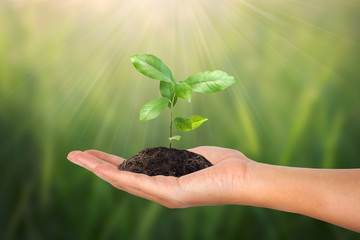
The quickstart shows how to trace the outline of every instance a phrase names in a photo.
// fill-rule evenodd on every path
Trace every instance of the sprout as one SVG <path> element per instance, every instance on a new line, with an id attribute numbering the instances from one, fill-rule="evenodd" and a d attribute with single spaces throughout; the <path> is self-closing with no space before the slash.
<path id="1" fill-rule="evenodd" d="M 223 71 L 217 70 L 201 72 L 191 76 L 184 80 L 185 81 L 176 82 L 169 68 L 157 57 L 149 54 L 139 54 L 137 55 L 131 56 L 131 60 L 136 69 L 141 73 L 150 78 L 160 80 L 160 90 L 162 97 L 154 99 L 143 106 L 140 111 L 140 121 L 144 121 L 153 119 L 159 116 L 162 111 L 168 106 L 170 109 L 170 126 L 169 149 L 172 145 L 172 140 L 180 140 L 181 136 L 177 135 L 173 137 L 173 123 L 177 130 L 185 132 L 195 129 L 209 119 L 196 115 L 187 118 L 177 117 L 173 122 L 173 110 L 178 98 L 186 99 L 191 104 L 192 92 L 207 93 L 214 93 L 225 89 L 235 83 L 237 79 Z"/>

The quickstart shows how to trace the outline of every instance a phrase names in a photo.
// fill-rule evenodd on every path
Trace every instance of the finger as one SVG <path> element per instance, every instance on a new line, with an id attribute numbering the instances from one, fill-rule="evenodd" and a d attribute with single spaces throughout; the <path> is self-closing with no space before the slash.
<path id="1" fill-rule="evenodd" d="M 78 151 L 73 151 L 68 154 L 67 159 L 76 164 L 81 166 L 80 163 L 78 163 L 76 159 L 78 154 L 82 152 L 80 151 L 76 150 Z"/>
<path id="2" fill-rule="evenodd" d="M 171 206 L 170 205 L 166 200 L 153 195 L 150 195 L 142 191 L 136 189 L 129 186 L 120 184 L 121 183 L 115 182 L 113 181 L 111 176 L 109 176 L 109 172 L 112 172 L 107 169 L 106 170 L 104 169 L 108 167 L 100 167 L 102 168 L 97 168 L 94 172 L 98 177 L 108 182 L 115 187 L 119 189 L 127 192 L 133 195 L 152 201 L 156 202 L 167 207 Z M 119 171 L 117 171 L 118 173 L 119 175 Z"/>
<path id="3" fill-rule="evenodd" d="M 105 174 L 110 171 L 101 172 L 101 169 L 111 169 L 110 173 L 111 172 L 116 171 L 119 175 L 120 171 L 114 165 L 100 159 L 98 159 L 94 156 L 86 152 L 84 153 L 80 151 L 73 151 L 69 156 L 69 160 L 95 173 L 99 177 L 113 185 L 115 187 L 130 193 L 131 194 L 159 203 L 166 206 L 167 205 L 166 201 L 155 196 L 150 195 L 135 189 L 129 186 L 121 185 L 113 181 Z"/>
<path id="4" fill-rule="evenodd" d="M 98 166 L 105 165 L 109 166 L 115 169 L 118 167 L 105 161 L 96 157 L 85 152 L 77 151 L 74 152 L 70 153 L 68 157 L 70 161 L 91 171 L 94 171 Z"/>
<path id="5" fill-rule="evenodd" d="M 203 156 L 213 164 L 215 165 L 226 159 L 236 157 L 243 157 L 244 155 L 240 152 L 236 150 L 224 148 L 213 146 L 202 146 L 191 149 L 187 150 L 198 154 L 199 154 Z"/>
<path id="6" fill-rule="evenodd" d="M 93 172 L 98 176 L 111 184 L 116 187 L 126 191 L 130 193 L 159 203 L 165 206 L 170 207 L 174 206 L 169 199 L 175 195 L 171 193 L 172 187 L 174 184 L 174 177 L 157 176 L 151 177 L 144 174 L 137 174 L 125 171 L 119 171 L 116 166 L 100 159 L 88 153 L 79 151 L 75 151 L 73 154 L 69 154 L 69 158 L 72 162 L 85 168 Z M 168 180 L 168 190 L 164 181 L 157 181 L 157 179 L 162 179 L 164 180 L 164 178 Z"/>
<path id="7" fill-rule="evenodd" d="M 214 150 L 213 147 L 207 146 L 199 146 L 201 147 L 191 148 L 193 149 L 188 149 L 188 151 L 201 155 L 204 157 L 214 165 L 220 162 L 221 162 L 222 158 L 219 158 L 218 154 L 214 154 Z"/>
<path id="8" fill-rule="evenodd" d="M 95 170 L 95 174 L 99 173 L 106 177 L 106 181 L 110 182 L 115 186 L 125 186 L 154 197 L 162 201 L 167 202 L 171 202 L 177 196 L 176 192 L 179 186 L 177 182 L 176 177 L 166 176 L 150 176 L 143 174 L 138 174 L 126 171 L 120 171 L 116 169 L 110 168 L 108 166 L 102 165 Z"/>
<path id="9" fill-rule="evenodd" d="M 121 164 L 125 159 L 117 156 L 115 155 L 109 154 L 101 151 L 95 150 L 87 150 L 85 152 L 94 156 L 105 161 L 117 166 Z"/>

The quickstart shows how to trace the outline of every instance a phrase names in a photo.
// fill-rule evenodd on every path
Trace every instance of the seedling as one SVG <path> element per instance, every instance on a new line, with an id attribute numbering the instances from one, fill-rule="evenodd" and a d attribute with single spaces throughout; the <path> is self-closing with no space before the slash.
<path id="1" fill-rule="evenodd" d="M 133 64 L 138 71 L 148 77 L 153 79 L 160 80 L 160 87 L 161 97 L 153 100 L 145 104 L 140 111 L 140 121 L 144 121 L 153 119 L 159 116 L 167 106 L 170 108 L 170 127 L 169 148 L 172 148 L 172 140 L 180 140 L 181 136 L 177 135 L 173 136 L 173 123 L 177 130 L 184 132 L 196 129 L 208 119 L 197 115 L 185 118 L 181 117 L 177 117 L 173 122 L 173 110 L 178 98 L 186 99 L 190 104 L 193 92 L 206 93 L 213 93 L 221 91 L 238 81 L 236 78 L 220 70 L 207 71 L 198 73 L 189 77 L 183 81 L 176 82 L 169 68 L 158 58 L 149 54 L 139 54 L 130 57 Z"/>

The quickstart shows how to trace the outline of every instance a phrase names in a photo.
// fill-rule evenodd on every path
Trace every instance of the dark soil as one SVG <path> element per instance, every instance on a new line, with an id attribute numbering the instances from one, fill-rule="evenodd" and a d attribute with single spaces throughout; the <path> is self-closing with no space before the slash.
<path id="1" fill-rule="evenodd" d="M 155 148 L 148 148 L 143 150 L 118 166 L 118 169 L 132 172 L 137 173 L 141 173 L 146 174 L 150 176 L 160 175 L 171 176 L 179 177 L 211 166 L 213 165 L 204 157 L 198 154 L 185 150 L 171 149 L 163 147 L 157 147 Z"/>

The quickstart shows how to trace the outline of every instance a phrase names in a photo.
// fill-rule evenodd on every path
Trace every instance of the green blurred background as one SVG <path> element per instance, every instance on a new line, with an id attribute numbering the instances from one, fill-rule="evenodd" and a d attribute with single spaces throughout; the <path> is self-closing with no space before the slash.
<path id="1" fill-rule="evenodd" d="M 136 72 L 128 57 L 138 53 L 150 53 L 159 57 L 169 66 L 178 81 L 194 73 L 214 69 L 223 70 L 237 77 L 240 82 L 225 91 L 215 94 L 194 94 L 192 104 L 180 99 L 174 115 L 185 116 L 197 113 L 210 119 L 195 132 L 184 133 L 181 143 L 175 143 L 175 147 L 185 149 L 201 145 L 213 145 L 237 149 L 256 161 L 274 164 L 321 168 L 360 168 L 360 2 L 356 0 L 256 0 L 252 1 L 238 0 L 217 1 L 213 0 L 135 0 L 129 1 L 97 0 L 0 0 L 0 239 L 360 239 L 355 233 L 308 217 L 273 210 L 239 206 L 200 207 L 185 209 L 169 209 L 118 190 L 89 172 L 69 162 L 66 157 L 71 150 L 97 149 L 128 158 L 144 148 L 152 146 L 166 146 L 168 142 L 168 114 L 163 114 L 156 120 L 140 123 L 138 113 L 144 103 L 159 96 L 158 81 L 147 78 Z"/>

